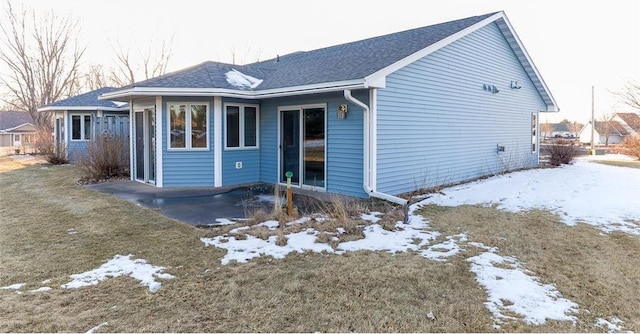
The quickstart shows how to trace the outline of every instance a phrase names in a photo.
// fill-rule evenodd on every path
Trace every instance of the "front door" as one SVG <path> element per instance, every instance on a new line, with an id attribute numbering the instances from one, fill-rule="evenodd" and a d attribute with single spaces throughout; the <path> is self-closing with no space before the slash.
<path id="1" fill-rule="evenodd" d="M 325 189 L 326 171 L 325 165 L 326 157 L 326 107 L 322 106 L 308 106 L 293 108 L 284 108 L 280 110 L 280 145 L 279 182 L 287 183 L 286 172 L 292 172 L 291 184 L 305 188 L 320 189 Z"/>
<path id="2" fill-rule="evenodd" d="M 151 107 L 136 109 L 134 112 L 134 161 L 135 179 L 141 182 L 155 184 L 155 147 L 156 143 L 155 136 L 155 109 Z"/>

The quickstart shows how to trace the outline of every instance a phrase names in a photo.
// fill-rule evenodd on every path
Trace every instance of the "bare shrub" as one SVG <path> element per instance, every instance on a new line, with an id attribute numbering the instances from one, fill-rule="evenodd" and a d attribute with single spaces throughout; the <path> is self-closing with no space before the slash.
<path id="1" fill-rule="evenodd" d="M 549 164 L 553 166 L 559 166 L 562 164 L 568 164 L 572 162 L 574 158 L 578 156 L 578 147 L 571 142 L 563 139 L 560 139 L 554 144 L 545 146 L 543 153 L 550 156 L 549 160 Z"/>
<path id="2" fill-rule="evenodd" d="M 128 144 L 123 136 L 105 134 L 88 144 L 86 154 L 81 156 L 78 161 L 77 166 L 86 174 L 85 177 L 94 180 L 100 180 L 118 177 L 129 176 L 129 159 Z"/>
<path id="3" fill-rule="evenodd" d="M 633 135 L 629 136 L 626 136 L 624 140 L 617 146 L 616 152 L 630 156 L 640 160 L 640 135 Z"/>
<path id="4" fill-rule="evenodd" d="M 68 163 L 66 152 L 66 147 L 64 144 L 60 144 L 56 145 L 54 138 L 52 134 L 51 129 L 44 127 L 37 127 L 36 134 L 34 144 L 35 151 L 39 154 L 43 155 L 47 161 L 52 164 L 64 164 Z"/>

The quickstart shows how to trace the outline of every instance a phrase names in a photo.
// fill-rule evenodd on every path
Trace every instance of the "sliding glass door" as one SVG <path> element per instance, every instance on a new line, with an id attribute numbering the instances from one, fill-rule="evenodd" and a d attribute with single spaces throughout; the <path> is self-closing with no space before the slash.
<path id="1" fill-rule="evenodd" d="M 281 108 L 280 113 L 280 143 L 279 182 L 287 183 L 286 172 L 293 172 L 292 184 L 307 188 L 320 189 L 326 189 L 326 108 L 322 106 L 305 106 L 292 108 Z"/>

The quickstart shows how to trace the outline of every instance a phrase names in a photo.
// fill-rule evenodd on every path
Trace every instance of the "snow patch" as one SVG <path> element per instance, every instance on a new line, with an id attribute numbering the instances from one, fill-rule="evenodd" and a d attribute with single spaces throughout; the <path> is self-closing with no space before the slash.
<path id="1" fill-rule="evenodd" d="M 601 327 L 607 329 L 609 333 L 618 332 L 622 331 L 622 320 L 616 317 L 612 317 L 607 320 L 603 318 L 597 318 L 596 326 Z"/>
<path id="2" fill-rule="evenodd" d="M 235 221 L 224 218 L 217 218 L 216 220 L 216 224 L 214 224 L 218 226 L 221 225 L 232 225 L 237 223 Z"/>
<path id="3" fill-rule="evenodd" d="M 279 222 L 274 220 L 270 220 L 268 221 L 267 221 L 257 224 L 257 226 L 262 226 L 266 227 L 270 230 L 274 230 L 279 227 Z"/>
<path id="4" fill-rule="evenodd" d="M 527 324 L 539 325 L 545 323 L 547 319 L 562 321 L 571 321 L 575 323 L 577 319 L 574 315 L 578 310 L 578 305 L 570 300 L 563 298 L 553 285 L 540 283 L 539 278 L 529 275 L 529 272 L 521 268 L 519 263 L 514 257 L 505 257 L 495 254 L 495 249 L 467 259 L 471 264 L 471 270 L 476 276 L 476 280 L 487 291 L 488 301 L 484 304 L 493 313 L 496 322 L 494 326 L 498 329 L 503 320 L 519 320 L 514 317 L 505 315 L 503 311 L 509 311 L 520 315 Z"/>
<path id="5" fill-rule="evenodd" d="M 88 330 L 85 334 L 92 334 L 97 330 L 103 326 L 107 326 L 108 324 L 108 322 L 104 322 Z"/>
<path id="6" fill-rule="evenodd" d="M 163 272 L 165 268 L 149 265 L 145 259 L 131 259 L 132 254 L 125 256 L 121 255 L 117 255 L 112 259 L 108 261 L 96 269 L 79 274 L 69 275 L 73 280 L 60 286 L 68 289 L 97 285 L 98 283 L 107 279 L 122 276 L 129 276 L 140 281 L 140 284 L 148 287 L 151 292 L 155 292 L 161 287 L 161 283 L 154 279 L 171 279 L 175 276 Z"/>
<path id="7" fill-rule="evenodd" d="M 36 293 L 40 292 L 44 292 L 52 290 L 52 288 L 50 287 L 40 287 L 40 288 L 32 290 L 29 290 L 29 292 Z"/>
<path id="8" fill-rule="evenodd" d="M 8 286 L 0 287 L 0 290 L 18 290 L 25 286 L 27 284 L 25 283 L 17 283 Z"/>
<path id="9" fill-rule="evenodd" d="M 470 204 L 493 205 L 502 210 L 513 212 L 518 212 L 536 209 L 548 210 L 560 216 L 566 225 L 574 225 L 581 222 L 596 226 L 606 233 L 618 231 L 640 236 L 640 210 L 637 209 L 638 205 L 637 195 L 640 191 L 640 169 L 619 167 L 590 162 L 589 159 L 580 158 L 571 165 L 564 165 L 558 168 L 534 169 L 506 174 L 466 184 L 444 189 L 444 194 L 433 194 L 419 203 L 420 205 L 433 204 L 444 206 L 456 206 Z"/>
<path id="10" fill-rule="evenodd" d="M 227 82 L 231 85 L 241 89 L 253 89 L 259 86 L 263 81 L 263 80 L 252 77 L 234 69 L 233 69 L 225 74 Z"/>
<path id="11" fill-rule="evenodd" d="M 372 223 L 376 223 L 382 219 L 378 217 L 378 216 L 383 214 L 381 212 L 373 211 L 375 212 L 371 212 L 368 214 L 361 214 L 361 219 L 368 221 L 371 221 Z"/>
<path id="12" fill-rule="evenodd" d="M 208 246 L 209 245 L 227 250 L 227 254 L 222 258 L 221 262 L 224 266 L 234 260 L 240 263 L 245 263 L 254 258 L 261 256 L 271 256 L 277 259 L 282 259 L 292 252 L 301 252 L 310 251 L 319 253 L 324 252 L 333 252 L 333 249 L 328 244 L 316 243 L 318 231 L 310 228 L 305 231 L 286 235 L 287 245 L 281 246 L 276 244 L 277 236 L 271 236 L 266 240 L 261 239 L 247 234 L 245 240 L 238 240 L 234 237 L 218 236 L 214 238 L 201 238 L 200 240 Z"/>

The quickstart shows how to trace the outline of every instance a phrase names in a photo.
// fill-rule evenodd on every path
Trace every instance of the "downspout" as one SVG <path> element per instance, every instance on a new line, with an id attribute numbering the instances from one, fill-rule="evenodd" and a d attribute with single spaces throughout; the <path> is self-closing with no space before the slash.
<path id="1" fill-rule="evenodd" d="M 364 132 L 363 139 L 363 188 L 370 197 L 374 197 L 402 205 L 406 205 L 408 201 L 399 197 L 384 193 L 379 192 L 372 188 L 372 175 L 371 156 L 377 152 L 372 152 L 372 145 L 370 145 L 372 138 L 372 132 L 370 126 L 371 111 L 368 105 L 353 97 L 350 89 L 344 89 L 344 95 L 345 99 L 350 102 L 355 104 L 363 109 L 363 128 Z"/>

